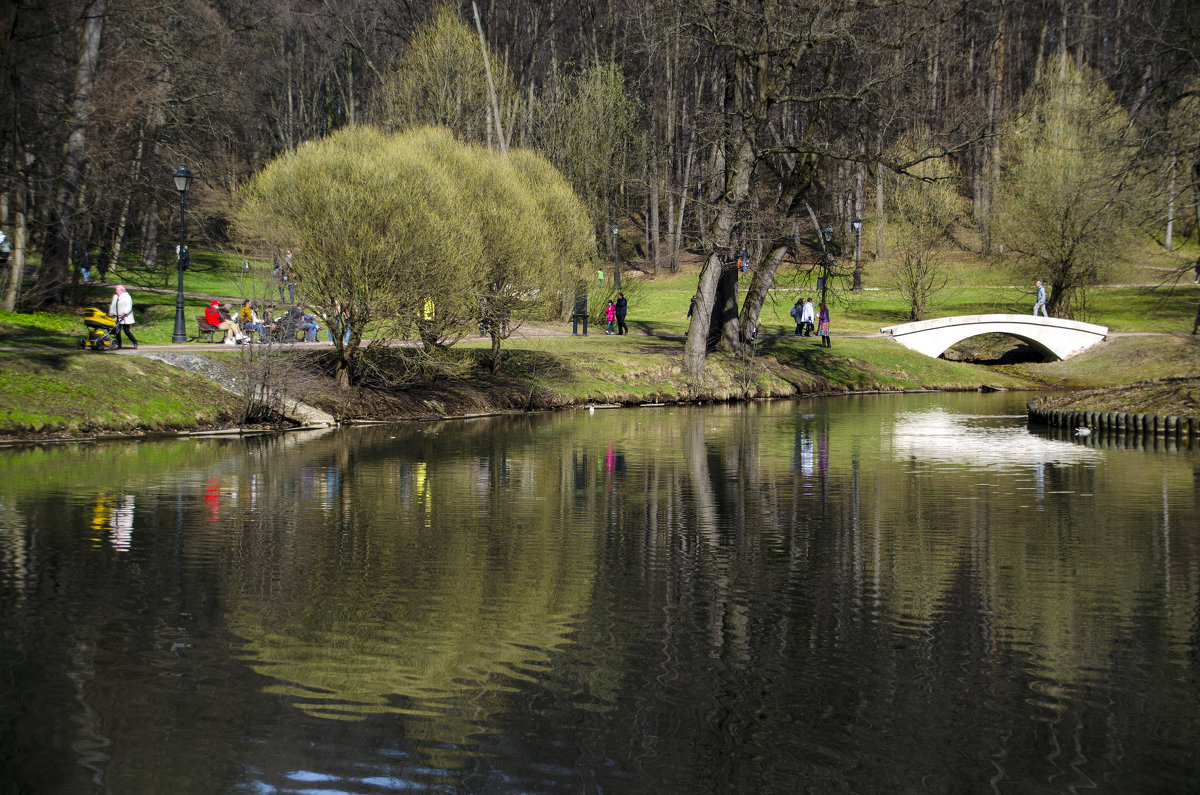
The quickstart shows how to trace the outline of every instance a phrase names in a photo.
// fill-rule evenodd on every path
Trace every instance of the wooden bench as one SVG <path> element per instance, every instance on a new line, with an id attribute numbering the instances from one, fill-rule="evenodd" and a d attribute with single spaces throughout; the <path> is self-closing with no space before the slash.
<path id="1" fill-rule="evenodd" d="M 214 334 L 220 329 L 209 324 L 206 320 L 204 316 L 196 316 L 195 318 L 197 325 L 197 340 L 215 344 Z"/>

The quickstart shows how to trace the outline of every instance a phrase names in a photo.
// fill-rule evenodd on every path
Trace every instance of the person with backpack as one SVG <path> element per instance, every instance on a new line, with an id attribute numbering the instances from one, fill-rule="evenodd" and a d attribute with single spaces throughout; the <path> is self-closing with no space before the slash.
<path id="1" fill-rule="evenodd" d="M 794 336 L 800 336 L 802 332 L 801 315 L 803 309 L 804 299 L 799 297 L 790 310 L 790 314 L 795 324 Z"/>

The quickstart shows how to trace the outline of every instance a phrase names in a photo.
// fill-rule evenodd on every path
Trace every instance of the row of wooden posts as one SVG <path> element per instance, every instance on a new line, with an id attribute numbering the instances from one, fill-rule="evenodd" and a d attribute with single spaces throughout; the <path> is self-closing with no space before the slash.
<path id="1" fill-rule="evenodd" d="M 1200 417 L 1109 411 L 1077 411 L 1044 409 L 1029 403 L 1028 414 L 1030 424 L 1072 428 L 1086 427 L 1099 431 L 1146 435 L 1162 436 L 1184 440 L 1200 439 Z"/>

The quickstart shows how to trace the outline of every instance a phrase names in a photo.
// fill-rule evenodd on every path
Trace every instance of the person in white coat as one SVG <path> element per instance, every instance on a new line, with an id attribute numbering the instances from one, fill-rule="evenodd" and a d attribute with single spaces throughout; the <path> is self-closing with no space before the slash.
<path id="1" fill-rule="evenodd" d="M 800 325 L 803 326 L 803 336 L 811 336 L 814 328 L 815 315 L 813 305 L 809 299 L 805 297 L 800 319 Z"/>
<path id="2" fill-rule="evenodd" d="M 134 322 L 132 298 L 128 293 L 124 285 L 117 285 L 108 312 L 116 321 L 114 336 L 115 348 L 122 349 L 121 337 L 122 331 L 128 338 L 135 350 L 139 346 L 132 332 L 132 326 Z"/>

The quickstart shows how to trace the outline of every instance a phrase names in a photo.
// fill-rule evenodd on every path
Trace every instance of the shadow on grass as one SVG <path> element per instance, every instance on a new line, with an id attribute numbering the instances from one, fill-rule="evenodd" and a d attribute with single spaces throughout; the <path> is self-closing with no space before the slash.
<path id="1" fill-rule="evenodd" d="M 834 348 L 822 348 L 819 337 L 813 337 L 768 339 L 761 342 L 759 346 L 760 353 L 772 356 L 782 365 L 805 371 L 819 377 L 843 383 L 855 383 L 863 380 L 864 372 L 851 361 L 837 351 L 837 339 L 833 338 Z"/>
<path id="2" fill-rule="evenodd" d="M 74 354 L 51 352 L 36 352 L 6 351 L 0 353 L 3 359 L 5 369 L 11 371 L 21 370 L 28 371 L 35 371 L 47 369 L 65 370 L 68 364 L 73 358 Z"/>
<path id="3" fill-rule="evenodd" d="M 79 337 L 84 334 L 75 335 L 64 331 L 57 331 L 34 325 L 1 324 L 0 329 L 0 347 L 38 347 L 71 348 L 77 347 Z"/>
<path id="4" fill-rule="evenodd" d="M 560 356 L 542 351 L 514 349 L 505 351 L 501 360 L 500 374 L 509 376 L 534 377 L 546 379 L 567 378 L 573 374 L 574 370 L 569 361 Z M 476 365 L 490 374 L 490 356 L 481 356 Z"/>

